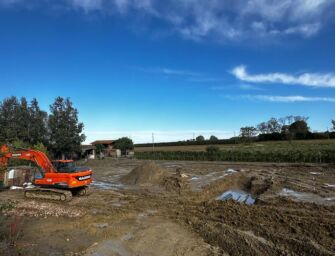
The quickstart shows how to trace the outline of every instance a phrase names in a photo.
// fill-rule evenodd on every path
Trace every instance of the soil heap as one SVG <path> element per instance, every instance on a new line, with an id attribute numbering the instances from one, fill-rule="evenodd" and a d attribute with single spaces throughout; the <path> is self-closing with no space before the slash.
<path id="1" fill-rule="evenodd" d="M 149 161 L 135 168 L 128 174 L 121 179 L 121 182 L 128 185 L 147 185 L 160 184 L 167 175 L 167 170 L 164 169 L 158 165 L 151 161 Z"/>

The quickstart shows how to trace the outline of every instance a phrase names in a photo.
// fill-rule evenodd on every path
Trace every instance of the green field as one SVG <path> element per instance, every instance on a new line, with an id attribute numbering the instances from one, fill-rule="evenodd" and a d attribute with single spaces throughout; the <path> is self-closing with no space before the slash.
<path id="1" fill-rule="evenodd" d="M 135 148 L 136 157 L 140 159 L 173 160 L 196 160 L 229 161 L 276 162 L 299 162 L 322 163 L 335 163 L 335 140 L 312 140 L 290 141 L 274 141 L 258 142 L 246 144 L 241 143 L 237 144 L 231 144 L 217 145 L 220 150 L 219 152 L 211 153 L 206 152 L 207 145 L 183 146 L 171 146 L 157 147 L 153 149 L 149 147 L 141 147 Z"/>

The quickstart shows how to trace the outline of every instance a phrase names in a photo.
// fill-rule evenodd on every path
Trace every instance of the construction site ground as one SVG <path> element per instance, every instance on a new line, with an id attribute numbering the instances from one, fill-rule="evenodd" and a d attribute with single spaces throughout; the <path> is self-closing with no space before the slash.
<path id="1" fill-rule="evenodd" d="M 146 162 L 132 159 L 109 159 L 91 160 L 84 164 L 91 167 L 94 172 L 94 182 L 91 186 L 90 195 L 83 197 L 74 197 L 72 201 L 66 203 L 24 199 L 22 190 L 8 190 L 0 192 L 1 214 L 0 242 L 1 255 L 92 255 L 96 256 L 109 255 L 157 255 L 161 256 L 176 255 L 190 256 L 201 255 L 335 255 L 335 166 L 329 165 L 205 162 L 155 161 L 164 170 L 156 177 L 139 177 L 130 175 L 141 175 L 144 171 L 138 170 L 129 174 L 135 167 L 142 166 Z M 220 201 L 215 198 L 230 189 L 240 190 L 251 194 L 257 200 L 253 206 L 233 201 Z"/>

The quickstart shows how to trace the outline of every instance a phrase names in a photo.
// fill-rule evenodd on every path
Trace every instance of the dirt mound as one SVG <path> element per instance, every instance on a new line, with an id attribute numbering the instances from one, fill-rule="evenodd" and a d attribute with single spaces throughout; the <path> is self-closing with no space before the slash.
<path id="1" fill-rule="evenodd" d="M 121 182 L 128 185 L 147 185 L 160 184 L 167 175 L 167 171 L 158 165 L 151 161 L 149 161 L 135 168 L 128 174 L 121 179 Z"/>
<path id="2" fill-rule="evenodd" d="M 273 183 L 270 178 L 266 178 L 257 176 L 255 176 L 251 178 L 250 183 L 250 187 L 249 189 L 251 193 L 255 196 L 258 196 L 262 194 L 268 190 L 273 184 Z"/>
<path id="3" fill-rule="evenodd" d="M 202 192 L 196 194 L 197 199 L 203 200 L 208 201 L 206 200 L 211 200 L 222 194 L 224 192 L 231 189 L 235 189 L 244 191 L 248 191 L 248 189 L 250 186 L 250 177 L 247 175 L 243 173 L 239 173 L 232 175 L 220 180 L 213 182 L 206 186 L 204 188 Z"/>
<path id="4" fill-rule="evenodd" d="M 190 189 L 189 184 L 186 180 L 180 177 L 176 176 L 171 176 L 169 177 L 165 177 L 162 182 L 161 185 L 169 192 L 175 192 L 179 194 L 181 194 L 181 193 L 189 190 Z"/>

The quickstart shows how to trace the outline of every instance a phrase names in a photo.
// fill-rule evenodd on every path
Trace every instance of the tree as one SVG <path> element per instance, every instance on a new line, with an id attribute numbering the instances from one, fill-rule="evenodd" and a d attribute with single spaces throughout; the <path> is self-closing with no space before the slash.
<path id="1" fill-rule="evenodd" d="M 307 123 L 307 122 L 309 118 L 304 116 L 294 116 L 294 120 L 295 122 L 298 121 L 303 121 Z"/>
<path id="2" fill-rule="evenodd" d="M 257 129 L 261 134 L 265 134 L 269 133 L 268 124 L 267 122 L 263 122 L 257 125 Z"/>
<path id="3" fill-rule="evenodd" d="M 209 141 L 213 141 L 212 142 L 214 141 L 218 141 L 218 138 L 216 136 L 212 135 L 211 135 L 209 139 Z"/>
<path id="4" fill-rule="evenodd" d="M 280 124 L 276 118 L 272 118 L 267 122 L 268 126 L 268 129 L 270 133 L 279 133 L 281 132 L 281 128 L 282 128 Z"/>
<path id="5" fill-rule="evenodd" d="M 83 133 L 84 124 L 78 121 L 78 112 L 76 108 L 74 108 L 72 103 L 69 98 L 65 99 L 61 97 L 57 97 L 52 105 L 50 105 L 50 114 L 48 122 L 50 137 L 49 139 L 50 143 L 49 147 L 56 157 L 61 157 L 63 158 L 72 154 L 80 152 L 80 147 L 81 143 L 85 140 L 85 136 Z"/>
<path id="6" fill-rule="evenodd" d="M 331 129 L 335 130 L 335 120 L 330 121 L 332 122 L 333 128 Z"/>
<path id="7" fill-rule="evenodd" d="M 114 142 L 114 148 L 122 150 L 121 151 L 121 152 L 123 155 L 127 153 L 128 150 L 130 150 L 134 149 L 134 145 L 132 140 L 131 139 L 126 137 L 122 137 Z"/>
<path id="8" fill-rule="evenodd" d="M 0 142 L 7 143 L 12 143 L 19 140 L 31 146 L 41 142 L 45 144 L 47 136 L 47 113 L 39 109 L 38 103 L 36 99 L 33 99 L 29 105 L 26 98 L 22 97 L 20 101 L 15 97 L 11 97 L 3 100 L 0 104 Z"/>
<path id="9" fill-rule="evenodd" d="M 202 142 L 206 140 L 205 139 L 204 136 L 200 135 L 196 137 L 196 141 L 198 142 Z"/>
<path id="10" fill-rule="evenodd" d="M 292 137 L 296 139 L 304 139 L 308 133 L 309 132 L 309 128 L 307 122 L 303 120 L 300 120 L 296 121 L 289 126 L 289 131 Z"/>
<path id="11" fill-rule="evenodd" d="M 34 98 L 31 102 L 30 106 L 29 107 L 29 118 L 30 122 L 29 129 L 29 142 L 31 145 L 35 145 L 41 143 L 47 146 L 48 138 L 47 121 L 48 117 L 47 113 L 39 108 L 38 101 Z"/>
<path id="12" fill-rule="evenodd" d="M 18 109 L 17 118 L 18 118 L 16 122 L 17 122 L 18 127 L 17 135 L 18 139 L 24 142 L 29 144 L 30 140 L 30 127 L 31 123 L 29 109 L 28 103 L 25 97 L 22 97 L 20 101 Z"/>
<path id="13" fill-rule="evenodd" d="M 97 144 L 96 147 L 96 154 L 99 155 L 102 153 L 105 153 L 106 147 L 102 144 Z"/>
<path id="14" fill-rule="evenodd" d="M 19 124 L 18 120 L 19 120 L 20 105 L 16 97 L 12 96 L 14 97 L 6 98 L 0 103 L 0 142 L 5 143 L 11 143 L 17 140 L 19 140 Z"/>
<path id="15" fill-rule="evenodd" d="M 247 127 L 241 127 L 240 130 L 240 136 L 244 139 L 250 140 L 257 135 L 257 129 L 255 127 L 249 126 L 245 126 Z"/>

